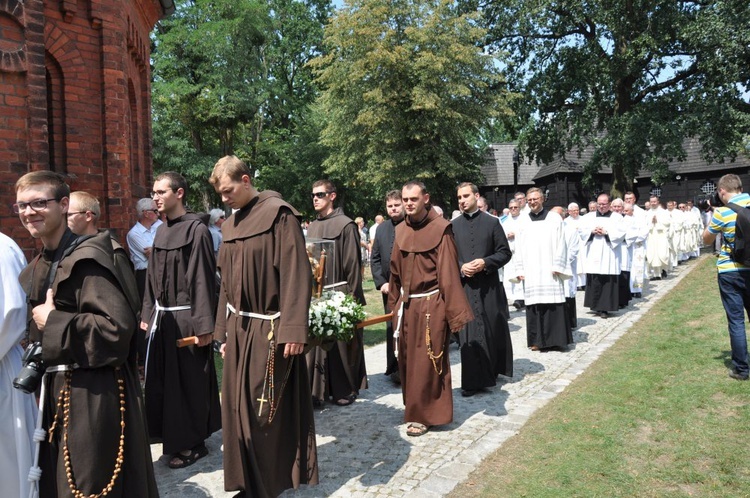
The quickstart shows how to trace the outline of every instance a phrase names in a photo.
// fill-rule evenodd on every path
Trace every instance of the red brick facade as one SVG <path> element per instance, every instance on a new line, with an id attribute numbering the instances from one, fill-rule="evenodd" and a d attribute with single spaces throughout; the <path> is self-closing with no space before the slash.
<path id="1" fill-rule="evenodd" d="M 15 200 L 14 182 L 25 172 L 50 169 L 66 175 L 73 190 L 85 190 L 98 197 L 103 208 L 100 226 L 111 228 L 121 240 L 135 221 L 134 204 L 149 191 L 152 178 L 150 94 L 149 33 L 172 0 L 0 0 L 0 181 L 4 186 L 0 192 L 0 230 L 13 238 L 27 251 L 36 246 L 9 207 Z"/>

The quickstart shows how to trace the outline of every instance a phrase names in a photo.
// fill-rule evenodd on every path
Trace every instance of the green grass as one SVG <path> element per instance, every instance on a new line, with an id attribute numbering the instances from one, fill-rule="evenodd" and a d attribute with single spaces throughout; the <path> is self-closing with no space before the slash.
<path id="1" fill-rule="evenodd" d="M 730 355 L 726 320 L 717 289 L 714 258 L 706 258 L 641 320 L 567 389 L 533 416 L 521 431 L 484 462 L 451 496 L 555 497 L 564 496 L 597 497 L 630 496 L 666 497 L 699 496 L 725 497 L 750 496 L 750 448 L 748 433 L 750 426 L 750 382 L 739 382 L 729 378 L 726 373 Z"/>

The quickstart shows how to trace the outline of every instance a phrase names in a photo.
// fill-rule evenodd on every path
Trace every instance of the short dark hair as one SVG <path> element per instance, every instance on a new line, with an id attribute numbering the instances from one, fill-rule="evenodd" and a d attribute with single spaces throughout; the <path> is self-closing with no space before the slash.
<path id="1" fill-rule="evenodd" d="M 470 187 L 472 192 L 472 193 L 476 194 L 479 193 L 478 187 L 474 184 L 470 182 L 462 182 L 457 186 L 457 190 L 459 190 L 466 187 Z"/>
<path id="2" fill-rule="evenodd" d="M 326 179 L 321 179 L 316 181 L 312 184 L 312 188 L 320 187 L 323 186 L 328 193 L 334 193 L 338 192 L 334 184 L 330 180 Z"/>
<path id="3" fill-rule="evenodd" d="M 424 183 L 420 181 L 416 180 L 411 180 L 407 182 L 402 186 L 402 191 L 404 188 L 419 187 L 421 191 L 423 195 L 428 193 Z"/>
<path id="4" fill-rule="evenodd" d="M 186 179 L 180 174 L 176 172 L 172 171 L 168 171 L 158 175 L 154 180 L 157 181 L 168 180 L 170 184 L 170 188 L 174 190 L 175 192 L 179 189 L 183 189 L 184 194 L 187 195 L 188 187 Z"/>

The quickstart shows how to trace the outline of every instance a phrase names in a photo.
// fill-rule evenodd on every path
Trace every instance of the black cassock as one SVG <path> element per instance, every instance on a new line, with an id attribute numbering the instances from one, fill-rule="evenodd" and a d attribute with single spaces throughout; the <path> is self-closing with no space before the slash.
<path id="1" fill-rule="evenodd" d="M 511 253 L 505 233 L 497 218 L 483 212 L 479 211 L 471 215 L 463 214 L 452 221 L 453 228 L 459 259 L 459 266 L 478 258 L 483 258 L 485 262 L 485 269 L 472 277 L 466 277 L 462 274 L 462 284 L 475 318 L 460 331 L 459 335 L 462 369 L 462 389 L 475 390 L 496 385 L 496 376 L 500 374 L 510 377 L 513 373 L 513 360 L 512 345 L 508 325 L 508 302 L 497 271 L 511 260 Z"/>

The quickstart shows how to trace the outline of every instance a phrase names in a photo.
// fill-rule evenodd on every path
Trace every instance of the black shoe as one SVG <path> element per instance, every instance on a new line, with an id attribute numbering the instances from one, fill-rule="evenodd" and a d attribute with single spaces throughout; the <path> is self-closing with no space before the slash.
<path id="1" fill-rule="evenodd" d="M 598 313 L 600 317 L 606 319 L 610 316 L 608 312 L 604 311 L 602 311 Z"/>
<path id="2" fill-rule="evenodd" d="M 399 385 L 401 384 L 400 374 L 401 373 L 397 370 L 392 373 L 388 375 L 390 379 L 394 384 Z"/>
<path id="3" fill-rule="evenodd" d="M 463 389 L 462 389 L 461 393 L 462 397 L 470 397 L 475 395 L 478 391 L 479 390 Z"/>
<path id="4" fill-rule="evenodd" d="M 662 270 L 661 275 L 662 278 L 667 278 L 667 272 L 664 270 Z"/>
<path id="5" fill-rule="evenodd" d="M 748 379 L 750 375 L 747 373 L 743 374 L 739 373 L 736 369 L 733 368 L 729 370 L 728 374 L 730 378 L 737 380 L 743 381 L 748 380 Z"/>

